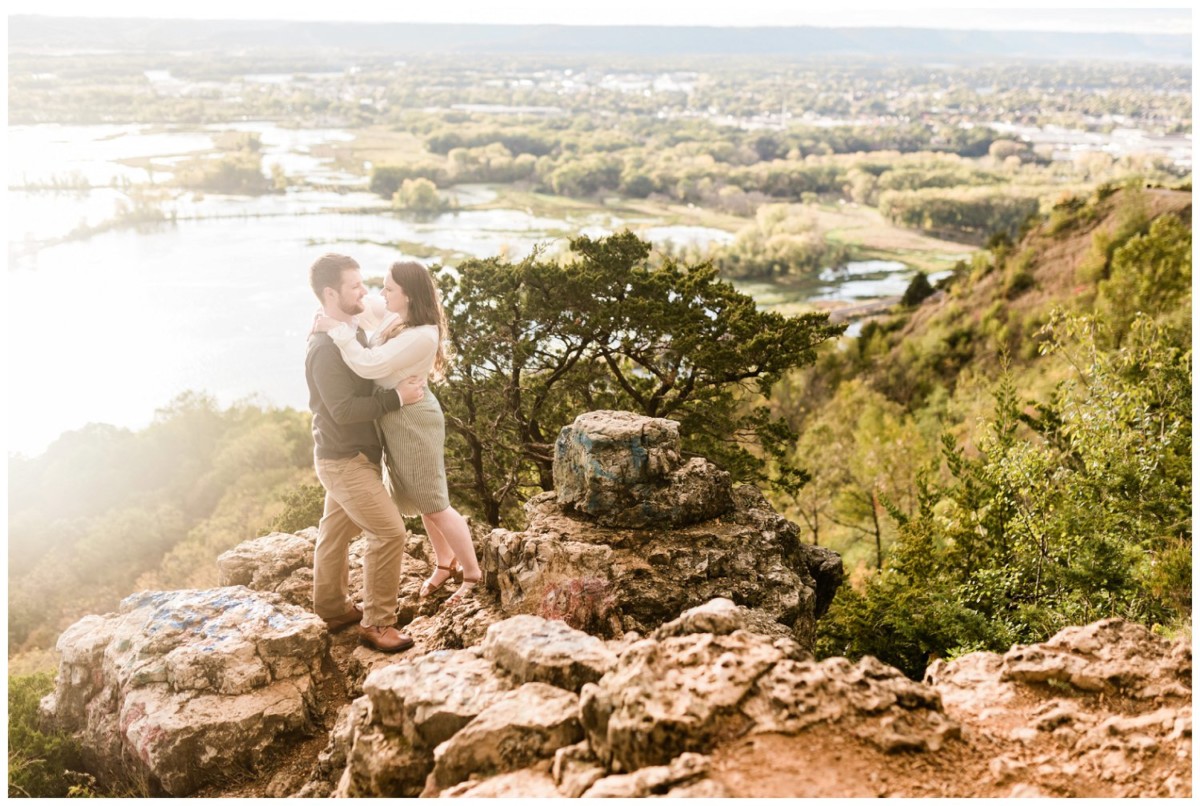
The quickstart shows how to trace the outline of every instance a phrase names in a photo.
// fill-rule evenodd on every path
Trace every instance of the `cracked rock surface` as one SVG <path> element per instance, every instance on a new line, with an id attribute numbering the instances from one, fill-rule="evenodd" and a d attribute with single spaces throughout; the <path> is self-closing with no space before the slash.
<path id="1" fill-rule="evenodd" d="M 236 766 L 252 765 L 276 739 L 310 730 L 316 708 L 314 694 L 329 643 L 323 621 L 316 616 L 284 601 L 281 596 L 237 586 L 217 589 L 138 593 L 123 600 L 116 614 L 86 617 L 63 633 L 57 645 L 62 655 L 56 690 L 42 702 L 43 717 L 77 737 L 92 767 L 147 781 L 151 789 L 174 795 L 188 795 L 207 779 Z"/>

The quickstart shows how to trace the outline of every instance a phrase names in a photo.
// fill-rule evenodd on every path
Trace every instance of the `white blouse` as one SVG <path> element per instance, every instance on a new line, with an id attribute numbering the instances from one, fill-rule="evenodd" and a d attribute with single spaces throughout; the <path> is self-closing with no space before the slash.
<path id="1" fill-rule="evenodd" d="M 424 380 L 432 370 L 439 341 L 439 333 L 437 325 L 425 325 L 408 328 L 386 342 L 381 343 L 381 336 L 396 319 L 397 314 L 390 312 L 377 323 L 370 341 L 370 347 L 363 347 L 356 339 L 357 327 L 349 324 L 341 324 L 327 332 L 330 337 L 339 348 L 347 365 L 360 377 L 375 380 L 380 388 L 392 388 L 410 376 L 416 376 Z M 368 314 L 377 313 L 368 307 L 366 319 L 375 319 Z"/>

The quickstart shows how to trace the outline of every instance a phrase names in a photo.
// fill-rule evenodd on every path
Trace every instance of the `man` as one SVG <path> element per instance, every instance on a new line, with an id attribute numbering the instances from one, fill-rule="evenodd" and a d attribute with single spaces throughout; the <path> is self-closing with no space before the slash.
<path id="1" fill-rule="evenodd" d="M 311 333 L 307 344 L 306 375 L 309 390 L 317 476 L 327 492 L 314 555 L 314 609 L 332 631 L 358 623 L 362 642 L 382 651 L 395 652 L 410 648 L 414 641 L 394 628 L 395 611 L 406 532 L 402 518 L 383 485 L 381 471 L 382 447 L 373 421 L 387 412 L 422 399 L 424 388 L 408 380 L 393 389 L 382 389 L 352 373 L 327 333 Z M 345 255 L 325 254 L 310 267 L 310 282 L 326 316 L 357 326 L 357 315 L 364 312 L 365 288 L 358 263 Z M 364 531 L 368 540 L 363 560 L 363 607 L 360 611 L 349 598 L 349 543 Z M 359 328 L 357 338 L 365 344 L 364 332 Z"/>

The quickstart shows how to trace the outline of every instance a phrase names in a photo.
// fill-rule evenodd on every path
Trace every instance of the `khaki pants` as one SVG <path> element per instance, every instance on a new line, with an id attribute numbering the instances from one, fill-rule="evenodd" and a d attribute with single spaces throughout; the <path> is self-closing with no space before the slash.
<path id="1" fill-rule="evenodd" d="M 371 462 L 361 453 L 350 459 L 340 460 L 316 459 L 316 473 L 326 492 L 324 513 L 320 521 L 314 557 L 314 609 L 317 615 L 327 619 L 345 614 L 354 605 L 349 598 L 349 545 L 362 532 L 366 532 L 367 542 L 363 560 L 363 625 L 368 626 L 391 626 L 395 623 L 400 571 L 406 540 L 406 533 L 403 520 L 383 485 L 380 466 Z"/>

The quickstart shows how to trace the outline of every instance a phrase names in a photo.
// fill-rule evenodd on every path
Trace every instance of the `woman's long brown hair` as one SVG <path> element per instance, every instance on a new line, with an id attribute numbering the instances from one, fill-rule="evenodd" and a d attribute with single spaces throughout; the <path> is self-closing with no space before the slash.
<path id="1" fill-rule="evenodd" d="M 443 377 L 447 359 L 444 345 L 448 337 L 448 333 L 443 309 L 440 302 L 440 296 L 428 268 L 414 261 L 399 261 L 392 264 L 390 271 L 392 280 L 402 288 L 409 301 L 407 317 L 404 321 L 398 321 L 389 327 L 383 335 L 384 343 L 407 328 L 425 325 L 436 325 L 438 329 L 438 346 L 431 375 L 438 381 Z"/>

